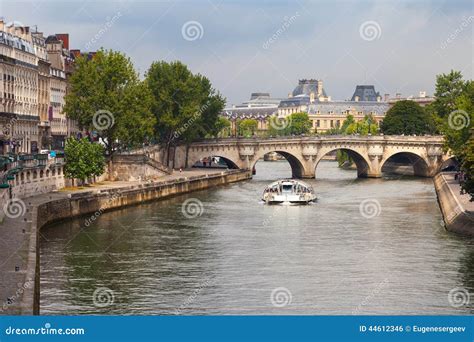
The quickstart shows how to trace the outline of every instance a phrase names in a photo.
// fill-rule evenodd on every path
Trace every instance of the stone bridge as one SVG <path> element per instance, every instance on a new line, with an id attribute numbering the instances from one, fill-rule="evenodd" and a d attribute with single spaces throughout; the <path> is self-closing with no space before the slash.
<path id="1" fill-rule="evenodd" d="M 213 156 L 223 158 L 230 168 L 252 169 L 260 158 L 270 152 L 276 152 L 285 157 L 291 166 L 293 177 L 298 178 L 314 178 L 317 165 L 326 154 L 339 150 L 347 152 L 353 159 L 357 167 L 358 177 L 381 177 L 383 165 L 391 158 L 395 156 L 402 156 L 409 160 L 413 166 L 415 175 L 419 176 L 430 177 L 435 175 L 450 156 L 443 151 L 443 136 L 331 136 L 327 136 L 290 137 L 282 138 L 231 138 L 196 142 L 186 146 L 177 146 L 174 152 L 174 165 L 170 165 L 176 169 L 190 167 L 203 158 Z M 163 161 L 165 154 L 163 150 L 155 150 L 154 157 Z"/>

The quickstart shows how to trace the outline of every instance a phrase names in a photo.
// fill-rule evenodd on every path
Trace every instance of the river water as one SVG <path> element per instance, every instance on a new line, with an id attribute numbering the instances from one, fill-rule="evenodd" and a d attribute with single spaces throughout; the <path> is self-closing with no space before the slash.
<path id="1" fill-rule="evenodd" d="M 286 161 L 260 162 L 253 180 L 225 186 L 102 214 L 98 220 L 86 228 L 83 218 L 46 227 L 41 235 L 41 314 L 356 314 L 474 314 L 474 240 L 460 237 L 445 231 L 431 179 L 389 176 L 379 179 L 356 179 L 355 171 L 340 170 L 335 162 L 322 161 L 317 169 L 317 179 L 308 181 L 316 188 L 318 203 L 306 206 L 265 206 L 259 200 L 263 189 L 269 182 L 292 175 Z"/>

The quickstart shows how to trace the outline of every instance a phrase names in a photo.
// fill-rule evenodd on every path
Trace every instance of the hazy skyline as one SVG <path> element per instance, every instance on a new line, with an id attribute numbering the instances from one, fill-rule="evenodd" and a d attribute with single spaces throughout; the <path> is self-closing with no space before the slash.
<path id="1" fill-rule="evenodd" d="M 142 76 L 153 60 L 181 60 L 194 72 L 199 72 L 209 77 L 213 84 L 227 99 L 229 105 L 247 100 L 252 92 L 270 92 L 273 97 L 286 97 L 293 89 L 301 77 L 323 79 L 326 92 L 336 101 L 350 98 L 357 84 L 373 84 L 380 93 L 414 95 L 423 90 L 433 94 L 436 75 L 454 69 L 462 71 L 464 78 L 473 78 L 473 38 L 474 28 L 473 5 L 471 1 L 420 1 L 411 3 L 406 1 L 361 2 L 271 1 L 78 1 L 22 1 L 0 0 L 0 14 L 7 22 L 16 21 L 28 26 L 37 26 L 44 34 L 70 33 L 70 48 L 93 51 L 101 47 L 123 51 L 130 57 Z"/>

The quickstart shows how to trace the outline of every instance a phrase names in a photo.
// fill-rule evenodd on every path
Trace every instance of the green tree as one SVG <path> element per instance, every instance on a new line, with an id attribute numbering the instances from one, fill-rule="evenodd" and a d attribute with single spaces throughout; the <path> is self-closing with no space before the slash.
<path id="1" fill-rule="evenodd" d="M 78 139 L 70 138 L 66 141 L 65 150 L 65 166 L 64 170 L 66 177 L 72 179 L 74 185 L 74 179 L 80 180 L 83 185 L 87 179 L 94 176 L 100 176 L 104 171 L 105 166 L 104 149 L 102 145 L 96 143 L 92 143 L 86 138 Z"/>
<path id="2" fill-rule="evenodd" d="M 446 149 L 449 149 L 455 156 L 460 156 L 465 152 L 463 152 L 470 137 L 470 130 L 473 126 L 474 122 L 474 81 L 467 81 L 464 91 L 455 100 L 455 109 L 447 116 L 442 119 L 441 131 L 442 131 L 445 137 L 445 141 Z"/>
<path id="3" fill-rule="evenodd" d="M 355 121 L 354 116 L 349 114 L 344 121 L 340 129 L 342 133 L 346 133 L 346 132 L 348 128 L 351 124 L 355 123 Z"/>
<path id="4" fill-rule="evenodd" d="M 343 132 L 346 134 L 357 134 L 355 133 L 362 135 L 377 134 L 378 129 L 376 121 L 375 121 L 371 115 L 366 115 L 363 120 L 358 121 L 354 121 L 348 125 L 345 131 Z"/>
<path id="5" fill-rule="evenodd" d="M 384 134 L 393 135 L 398 135 L 402 134 L 409 135 L 418 134 L 416 135 L 431 134 L 435 131 L 435 124 L 432 117 L 418 104 L 413 101 L 407 100 L 396 102 L 393 107 L 388 110 L 381 126 L 381 129 Z"/>
<path id="6" fill-rule="evenodd" d="M 124 147 L 137 146 L 152 136 L 155 120 L 150 110 L 152 95 L 144 83 L 140 81 L 131 61 L 122 53 L 110 50 L 99 50 L 90 61 L 85 57 L 76 58 L 75 70 L 70 79 L 70 90 L 66 96 L 66 102 L 64 110 L 70 118 L 77 120 L 81 129 L 98 132 L 98 136 L 102 138 L 108 153 L 112 154 L 116 149 Z"/>
<path id="7" fill-rule="evenodd" d="M 452 71 L 448 74 L 441 74 L 436 77 L 437 82 L 436 85 L 435 100 L 428 108 L 428 110 L 436 120 L 438 129 L 445 137 L 445 149 L 450 151 L 454 155 L 458 161 L 461 169 L 466 175 L 465 180 L 461 185 L 463 190 L 471 196 L 471 201 L 474 201 L 474 92 L 474 81 L 470 80 L 464 81 L 462 75 L 459 71 Z"/>
<path id="8" fill-rule="evenodd" d="M 280 136 L 297 135 L 306 134 L 310 133 L 312 127 L 312 123 L 307 113 L 303 112 L 295 113 L 290 115 L 283 118 L 280 118 L 276 116 L 270 116 L 268 119 L 268 135 L 273 136 Z"/>
<path id="9" fill-rule="evenodd" d="M 436 81 L 435 100 L 432 105 L 436 112 L 439 117 L 443 118 L 456 109 L 456 103 L 457 99 L 463 92 L 465 88 L 466 84 L 463 80 L 461 72 L 457 71 L 451 70 L 449 74 L 441 74 L 436 77 Z"/>
<path id="10" fill-rule="evenodd" d="M 253 136 L 256 132 L 258 127 L 258 121 L 254 119 L 242 119 L 237 122 L 238 135 L 240 136 L 249 137 Z"/>
<path id="11" fill-rule="evenodd" d="M 471 135 L 463 150 L 460 155 L 461 163 L 461 169 L 465 172 L 466 176 L 465 181 L 461 185 L 463 190 L 471 196 L 470 200 L 474 202 L 474 129 L 471 129 Z"/>
<path id="12" fill-rule="evenodd" d="M 166 158 L 168 166 L 175 157 L 170 155 L 171 148 L 183 142 L 188 143 L 207 136 L 214 136 L 219 133 L 217 125 L 219 118 L 219 114 L 225 106 L 225 99 L 212 86 L 209 80 L 201 75 L 193 75 L 186 65 L 178 61 L 169 63 L 162 61 L 153 62 L 146 74 L 146 82 L 152 94 L 152 111 L 156 119 L 155 134 L 158 141 L 166 146 L 167 154 Z"/>
<path id="13" fill-rule="evenodd" d="M 214 128 L 214 137 L 228 137 L 230 136 L 230 132 L 231 122 L 227 118 L 220 116 L 217 121 Z"/>
<path id="14" fill-rule="evenodd" d="M 294 113 L 290 115 L 289 124 L 287 128 L 286 127 L 287 134 L 285 135 L 297 135 L 306 134 L 310 133 L 312 127 L 312 123 L 307 113 L 303 112 L 299 112 L 301 113 Z"/>

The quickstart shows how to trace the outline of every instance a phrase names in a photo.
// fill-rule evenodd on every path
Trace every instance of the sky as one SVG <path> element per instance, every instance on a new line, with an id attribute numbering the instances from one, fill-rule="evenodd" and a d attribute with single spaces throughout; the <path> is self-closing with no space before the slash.
<path id="1" fill-rule="evenodd" d="M 131 58 L 142 77 L 152 62 L 158 60 L 172 61 L 179 60 L 188 65 L 192 72 L 207 75 L 215 88 L 227 98 L 228 105 L 241 103 L 249 98 L 251 92 L 269 92 L 274 97 L 286 97 L 302 78 L 322 79 L 327 94 L 334 100 L 350 99 L 357 84 L 373 84 L 381 94 L 417 95 L 421 91 L 434 92 L 436 75 L 455 69 L 461 71 L 466 79 L 473 79 L 474 2 L 469 0 L 455 1 L 307 1 L 301 0 L 285 1 L 233 0 L 172 1 L 50 0 L 25 1 L 19 0 L 0 0 L 0 15 L 8 22 L 16 22 L 29 26 L 35 26 L 45 34 L 70 33 L 70 49 L 94 51 L 102 47 L 121 51 Z"/>

